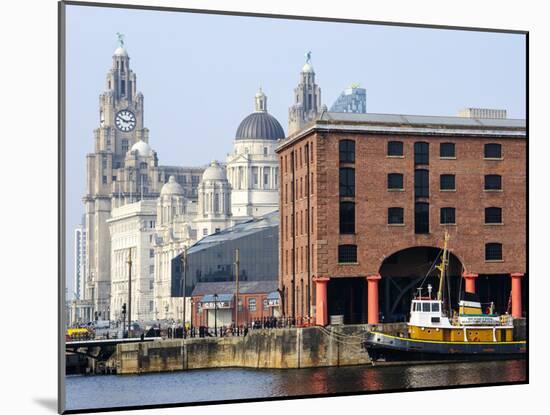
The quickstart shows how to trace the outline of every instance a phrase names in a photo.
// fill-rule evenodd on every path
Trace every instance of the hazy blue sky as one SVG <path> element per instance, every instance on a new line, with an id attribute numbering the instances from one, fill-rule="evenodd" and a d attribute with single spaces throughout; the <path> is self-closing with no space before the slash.
<path id="1" fill-rule="evenodd" d="M 124 33 L 131 67 L 137 76 L 137 87 L 145 97 L 145 126 L 150 129 L 150 145 L 157 151 L 160 165 L 203 165 L 214 159 L 223 160 L 232 147 L 234 134 L 240 121 L 253 110 L 253 97 L 260 84 L 268 97 L 268 111 L 277 118 L 286 132 L 288 113 L 306 51 L 310 50 L 323 103 L 330 107 L 341 91 L 352 83 L 360 83 L 367 91 L 367 112 L 442 115 L 454 115 L 463 107 L 506 108 L 509 118 L 525 118 L 525 44 L 524 35 L 304 21 L 105 8 L 69 5 L 67 9 L 67 261 L 68 292 L 72 293 L 74 230 L 84 211 L 82 200 L 85 190 L 85 155 L 93 150 L 93 129 L 99 125 L 98 96 L 104 90 L 106 73 L 111 66 L 112 54 L 117 46 L 116 32 Z"/>

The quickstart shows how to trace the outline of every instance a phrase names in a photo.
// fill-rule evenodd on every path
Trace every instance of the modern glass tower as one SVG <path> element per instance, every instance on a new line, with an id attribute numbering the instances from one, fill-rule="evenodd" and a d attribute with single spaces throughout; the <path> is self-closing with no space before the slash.
<path id="1" fill-rule="evenodd" d="M 339 112 L 362 113 L 366 113 L 366 90 L 355 85 L 353 85 L 350 87 L 345 89 L 334 103 L 330 109 L 331 112 Z"/>

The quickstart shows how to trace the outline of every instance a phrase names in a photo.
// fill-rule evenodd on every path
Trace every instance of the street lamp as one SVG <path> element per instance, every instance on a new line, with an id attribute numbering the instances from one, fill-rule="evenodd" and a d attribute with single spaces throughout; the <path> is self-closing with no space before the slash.
<path id="1" fill-rule="evenodd" d="M 217 305 L 218 295 L 215 293 L 213 297 L 214 297 L 215 321 L 214 320 L 215 326 L 215 334 L 216 338 L 218 336 L 217 329 Z"/>
<path id="2" fill-rule="evenodd" d="M 187 254 L 187 248 L 185 245 L 181 256 L 182 268 L 182 288 L 183 310 L 183 337 L 186 338 L 186 276 Z"/>
<path id="3" fill-rule="evenodd" d="M 190 328 L 192 331 L 193 326 L 193 322 L 194 304 L 193 299 L 191 296 L 190 303 L 191 312 L 190 319 Z"/>

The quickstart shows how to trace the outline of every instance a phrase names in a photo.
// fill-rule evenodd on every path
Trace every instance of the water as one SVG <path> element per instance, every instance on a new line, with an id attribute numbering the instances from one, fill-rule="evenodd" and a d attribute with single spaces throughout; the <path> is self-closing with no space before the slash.
<path id="1" fill-rule="evenodd" d="M 124 376 L 70 376 L 66 378 L 67 400 L 67 409 L 81 409 L 160 404 L 180 403 L 290 396 L 357 392 L 387 390 L 510 382 L 526 381 L 526 360 L 521 360 L 482 362 L 397 366 L 358 366 L 307 369 L 263 370 L 234 368 L 228 369 L 211 369 L 155 374 Z"/>

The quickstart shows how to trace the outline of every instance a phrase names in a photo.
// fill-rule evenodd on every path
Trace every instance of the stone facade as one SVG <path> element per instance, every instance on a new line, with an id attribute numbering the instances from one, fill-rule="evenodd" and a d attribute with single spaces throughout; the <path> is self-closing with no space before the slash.
<path id="1" fill-rule="evenodd" d="M 130 268 L 128 262 L 131 256 L 132 295 L 131 316 L 132 320 L 152 320 L 154 316 L 153 287 L 154 271 L 154 252 L 152 245 L 156 224 L 156 202 L 151 200 L 144 200 L 113 209 L 111 217 L 107 222 L 111 233 L 111 293 L 109 314 L 111 319 L 122 321 L 122 304 L 128 305 L 128 284 Z"/>
<path id="2" fill-rule="evenodd" d="M 294 90 L 294 104 L 289 108 L 288 131 L 289 135 L 303 128 L 308 123 L 316 119 L 319 114 L 325 109 L 321 104 L 321 90 L 315 81 L 315 72 L 313 67 L 310 62 L 310 57 L 308 53 L 307 60 L 300 73 L 300 81 Z"/>
<path id="3" fill-rule="evenodd" d="M 254 99 L 255 112 L 243 121 L 249 129 L 244 130 L 242 135 L 240 125 L 234 143 L 233 153 L 227 156 L 227 177 L 231 185 L 231 212 L 234 220 L 238 222 L 259 217 L 278 209 L 278 160 L 275 150 L 277 139 L 284 137 L 284 132 L 274 117 L 270 116 L 267 111 L 267 97 L 260 88 Z M 275 128 L 264 130 L 252 127 L 261 127 L 262 121 L 271 122 Z M 251 116 L 256 116 L 254 124 L 251 119 L 250 126 L 247 121 Z"/>
<path id="4" fill-rule="evenodd" d="M 281 175 L 280 210 L 281 214 L 279 259 L 280 287 L 284 293 L 285 315 L 298 317 L 326 313 L 318 307 L 326 307 L 326 299 L 315 298 L 320 293 L 326 296 L 326 284 L 331 279 L 346 277 L 364 278 L 378 276 L 384 259 L 401 250 L 411 247 L 441 247 L 445 230 L 451 234 L 451 249 L 467 271 L 477 274 L 523 274 L 526 270 L 526 145 L 525 122 L 521 120 L 488 120 L 482 125 L 472 121 L 465 122 L 455 117 L 416 117 L 364 115 L 330 114 L 318 120 L 316 124 L 291 136 L 278 147 Z M 414 145 L 418 142 L 429 143 L 429 163 L 422 167 L 429 171 L 429 196 L 423 200 L 429 204 L 429 233 L 415 233 L 415 157 Z M 348 200 L 355 203 L 355 231 L 349 234 L 340 234 L 340 202 Z M 355 192 L 352 198 L 341 197 L 339 179 L 341 167 L 354 168 Z M 339 144 L 341 140 L 354 141 L 354 163 L 340 163 Z M 352 263 L 339 263 L 339 245 L 356 245 L 357 259 Z M 485 243 L 502 243 L 502 260 L 485 260 Z M 502 211 L 502 221 L 498 224 L 486 224 L 484 215 L 486 207 L 499 207 Z M 484 190 L 485 175 L 501 175 L 502 184 L 501 190 Z M 441 207 L 454 207 L 456 212 L 455 224 L 440 224 Z M 455 175 L 455 191 L 440 191 L 440 177 L 443 173 Z M 388 210 L 391 206 L 403 208 L 403 224 L 388 224 Z M 501 158 L 484 158 L 484 145 L 490 143 L 501 144 Z M 388 190 L 388 173 L 403 174 L 403 189 Z M 388 156 L 389 141 L 402 141 L 403 155 Z M 454 157 L 440 157 L 441 143 L 454 143 Z M 376 286 L 375 278 L 369 281 Z"/>

